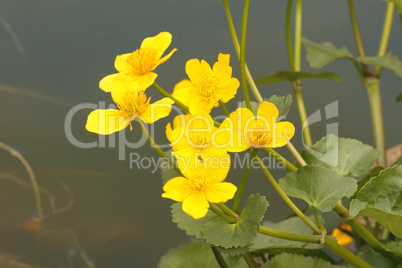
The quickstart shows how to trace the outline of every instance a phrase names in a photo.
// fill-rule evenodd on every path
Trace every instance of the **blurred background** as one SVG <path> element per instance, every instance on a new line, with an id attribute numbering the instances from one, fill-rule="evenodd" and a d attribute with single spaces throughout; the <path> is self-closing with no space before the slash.
<path id="1" fill-rule="evenodd" d="M 168 30 L 174 37 L 168 52 L 175 47 L 179 50 L 170 59 L 156 69 L 158 83 L 170 93 L 176 83 L 187 77 L 184 67 L 187 60 L 194 58 L 204 59 L 211 65 L 216 62 L 219 53 L 230 53 L 234 77 L 240 78 L 238 61 L 229 32 L 222 2 L 215 0 L 117 1 L 93 0 L 1 0 L 0 6 L 0 141 L 18 151 L 31 165 L 40 187 L 48 191 L 42 198 L 44 212 L 47 216 L 39 227 L 34 219 L 37 215 L 33 191 L 29 186 L 29 177 L 21 163 L 6 150 L 0 151 L 0 267 L 30 267 L 16 265 L 24 263 L 40 267 L 88 267 L 87 262 L 93 262 L 98 267 L 155 267 L 161 256 L 172 248 L 189 242 L 190 238 L 171 221 L 170 208 L 173 201 L 161 198 L 162 186 L 160 170 L 130 167 L 129 155 L 136 152 L 141 158 L 158 156 L 147 143 L 139 149 L 126 148 L 125 160 L 119 160 L 118 148 L 79 148 L 71 144 L 66 137 L 64 124 L 67 113 L 78 104 L 87 103 L 97 105 L 101 102 L 112 104 L 111 95 L 99 89 L 98 84 L 103 77 L 114 72 L 114 60 L 117 55 L 131 52 L 139 48 L 143 39 Z M 325 80 L 303 80 L 303 93 L 309 115 L 335 101 L 339 101 L 339 117 L 315 123 L 311 127 L 314 143 L 326 134 L 326 124 L 338 123 L 340 137 L 355 138 L 367 144 L 374 145 L 367 93 L 360 81 L 352 63 L 346 60 L 339 60 L 322 69 L 339 74 L 344 79 L 341 83 Z M 250 6 L 246 59 L 254 79 L 289 68 L 284 34 L 286 1 L 273 0 L 269 1 L 253 1 Z M 346 2 L 310 0 L 303 3 L 303 36 L 316 42 L 332 41 L 337 47 L 346 45 L 353 54 L 357 55 Z M 384 68 L 381 83 L 387 143 L 388 148 L 399 144 L 402 132 L 401 115 L 402 105 L 394 100 L 402 92 L 401 79 Z M 356 7 L 362 36 L 367 56 L 374 56 L 377 52 L 386 7 L 386 3 L 378 0 L 357 0 Z M 259 169 L 253 170 L 245 194 L 258 193 L 266 196 L 270 203 L 265 219 L 277 221 L 287 216 L 290 212 L 265 178 Z M 86 119 L 91 109 L 77 110 L 71 120 L 71 130 L 75 138 L 82 142 L 98 142 L 98 136 L 85 130 Z M 395 16 L 388 50 L 402 57 L 402 39 L 399 17 Z M 279 83 L 259 87 L 263 97 L 292 94 L 290 83 Z M 295 102 L 286 119 L 296 125 L 296 134 L 292 142 L 298 149 L 302 149 L 301 127 Z M 152 133 L 158 143 L 166 144 L 165 125 L 173 120 L 174 114 L 157 122 Z M 236 27 L 240 29 L 243 1 L 229 1 Z M 132 130 L 125 133 L 128 140 L 134 142 L 142 137 L 135 123 Z M 241 169 L 232 169 L 227 180 L 238 184 L 242 173 Z M 229 111 L 234 111 L 242 97 L 240 88 L 237 96 L 227 104 Z M 278 179 L 284 176 L 285 171 L 271 166 L 273 175 Z M 162 97 L 151 87 L 146 93 L 154 100 Z M 313 71 L 306 61 L 303 47 L 302 70 Z M 277 151 L 293 161 L 285 147 Z M 52 199 L 59 211 L 51 216 Z M 222 114 L 217 107 L 212 114 L 216 116 Z M 299 207 L 305 207 L 305 203 L 298 202 Z"/>

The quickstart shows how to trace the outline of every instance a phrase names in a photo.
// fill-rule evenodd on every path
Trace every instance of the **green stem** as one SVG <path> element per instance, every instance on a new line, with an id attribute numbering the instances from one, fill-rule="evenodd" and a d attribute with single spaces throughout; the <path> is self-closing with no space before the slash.
<path id="1" fill-rule="evenodd" d="M 259 266 L 255 261 L 253 257 L 250 252 L 247 252 L 243 255 L 242 255 L 248 266 L 248 267 L 253 268 L 259 268 Z"/>
<path id="2" fill-rule="evenodd" d="M 287 240 L 303 242 L 312 243 L 320 243 L 320 239 L 323 238 L 319 235 L 309 235 L 292 233 L 278 230 L 270 228 L 264 226 L 260 226 L 260 228 L 258 231 L 259 233 L 264 234 L 269 236 Z"/>
<path id="3" fill-rule="evenodd" d="M 220 268 L 229 268 L 223 258 L 221 253 L 214 245 L 210 245 L 216 260 L 217 260 L 218 264 L 219 264 Z"/>
<path id="4" fill-rule="evenodd" d="M 311 134 L 307 117 L 307 114 L 303 97 L 301 90 L 303 90 L 301 88 L 300 81 L 293 81 L 292 84 L 298 108 L 300 119 L 302 125 L 303 135 L 304 141 L 307 146 L 311 146 L 312 145 L 312 141 Z"/>
<path id="5" fill-rule="evenodd" d="M 38 215 L 38 219 L 41 220 L 43 216 L 42 201 L 41 203 L 40 189 L 37 182 L 36 178 L 30 165 L 28 162 L 18 151 L 11 147 L 1 142 L 0 143 L 0 148 L 1 148 L 9 152 L 13 156 L 19 159 L 19 160 L 25 168 L 29 176 L 32 187 L 34 191 L 34 193 Z"/>
<path id="6" fill-rule="evenodd" d="M 248 177 L 251 171 L 252 162 L 258 152 L 258 149 L 253 149 L 250 155 L 249 161 L 246 168 L 244 172 L 239 186 L 235 197 L 233 200 L 233 211 L 235 211 L 237 213 L 241 212 L 240 211 L 240 204 L 245 187 L 247 183 Z"/>
<path id="7" fill-rule="evenodd" d="M 146 137 L 152 148 L 164 159 L 166 159 L 173 168 L 180 173 L 181 173 L 180 169 L 178 168 L 176 164 L 171 158 L 166 155 L 164 151 L 162 151 L 155 141 L 153 139 L 143 124 L 140 120 L 136 120 L 137 125 L 139 126 L 143 133 Z"/>
<path id="8" fill-rule="evenodd" d="M 377 55 L 379 57 L 385 55 L 388 45 L 391 30 L 394 11 L 394 3 L 390 2 L 389 2 L 387 6 L 387 7 L 384 24 L 383 27 L 382 35 Z M 375 77 L 379 77 L 381 72 L 382 67 L 378 65 L 376 66 L 375 66 L 373 74 Z"/>
<path id="9" fill-rule="evenodd" d="M 257 160 L 262 170 L 275 189 L 282 198 L 287 204 L 295 213 L 298 216 L 313 230 L 318 234 L 320 233 L 320 229 L 305 215 L 297 207 L 284 192 L 268 170 L 263 164 L 261 160 L 258 156 L 256 156 L 256 160 Z"/>
<path id="10" fill-rule="evenodd" d="M 296 160 L 300 165 L 301 166 L 306 166 L 307 164 L 296 149 L 295 148 L 291 142 L 289 140 L 286 145 L 288 149 L 294 157 Z"/>
<path id="11" fill-rule="evenodd" d="M 373 268 L 373 267 L 364 261 L 362 260 L 346 249 L 338 244 L 332 239 L 326 236 L 325 239 L 325 246 L 333 252 L 354 266 L 360 268 L 364 268 L 369 267 Z"/>
<path id="12" fill-rule="evenodd" d="M 250 0 L 245 0 L 244 3 L 243 13 L 242 24 L 241 32 L 240 53 L 240 67 L 241 79 L 241 83 L 243 94 L 247 108 L 251 111 L 251 105 L 249 96 L 245 69 L 245 59 L 246 43 L 247 25 L 248 15 Z"/>
<path id="13" fill-rule="evenodd" d="M 348 4 L 351 22 L 352 22 L 352 26 L 355 38 L 357 48 L 359 56 L 361 57 L 365 57 L 365 54 L 363 45 L 358 25 L 355 9 L 353 0 L 348 0 Z M 369 74 L 369 70 L 367 65 L 362 63 L 362 67 L 364 74 Z"/>
<path id="14" fill-rule="evenodd" d="M 210 207 L 209 208 L 212 212 L 221 217 L 227 221 L 231 223 L 233 223 L 237 222 L 237 219 L 230 216 L 224 213 L 218 208 L 217 208 L 216 204 L 212 203 L 210 203 Z"/>
<path id="15" fill-rule="evenodd" d="M 287 170 L 291 172 L 296 170 L 298 169 L 281 155 L 271 148 L 263 148 L 261 150 L 272 157 L 276 158 L 275 159 L 275 160 L 284 165 Z"/>
<path id="16" fill-rule="evenodd" d="M 286 15 L 286 27 L 285 25 L 287 49 L 289 61 L 290 68 L 293 72 L 294 68 L 294 60 L 292 43 L 291 34 L 291 18 L 292 10 L 293 0 L 288 0 Z"/>
<path id="17" fill-rule="evenodd" d="M 216 203 L 215 205 L 221 209 L 224 213 L 234 218 L 238 219 L 239 217 L 239 215 L 224 204 L 222 203 Z"/>
<path id="18" fill-rule="evenodd" d="M 228 0 L 222 0 L 223 3 L 228 23 L 231 35 L 236 52 L 237 55 L 240 60 L 240 47 L 237 36 L 235 28 L 233 22 L 230 10 L 228 3 Z M 247 80 L 253 93 L 255 97 L 258 102 L 262 102 L 263 100 L 257 88 L 253 78 L 252 77 L 247 66 L 247 64 L 245 64 L 245 69 Z"/>
<path id="19" fill-rule="evenodd" d="M 371 111 L 371 113 L 375 143 L 376 148 L 380 150 L 382 153 L 379 159 L 379 165 L 385 167 L 387 162 L 386 159 L 386 153 L 385 155 L 386 150 L 385 137 L 383 117 L 380 91 L 379 80 L 375 78 L 366 78 L 366 83 L 365 83 L 368 93 Z"/>
<path id="20" fill-rule="evenodd" d="M 222 101 L 219 100 L 219 104 L 222 110 L 226 116 L 230 116 L 228 115 L 230 114 L 225 105 Z"/>
<path id="21" fill-rule="evenodd" d="M 300 71 L 301 63 L 301 41 L 302 21 L 302 0 L 296 0 L 295 24 L 295 38 L 294 43 L 295 41 L 294 50 L 294 71 L 298 72 Z"/>
<path id="22" fill-rule="evenodd" d="M 368 217 L 366 216 L 364 216 L 364 220 L 365 220 L 368 231 L 373 234 L 373 229 L 371 225 L 371 223 Z"/>
<path id="23" fill-rule="evenodd" d="M 316 221 L 319 227 L 322 231 L 325 236 L 327 233 L 326 229 L 325 228 L 319 219 L 318 215 L 317 214 L 316 210 L 314 210 L 313 213 Z"/>
<path id="24" fill-rule="evenodd" d="M 374 249 L 379 252 L 383 253 L 384 251 L 380 242 L 361 224 L 356 218 L 352 217 L 349 211 L 342 205 L 340 201 L 338 201 L 333 209 L 340 215 L 344 222 L 348 223 L 352 227 L 353 231 L 357 232 L 363 240 L 364 240 Z"/>
<path id="25" fill-rule="evenodd" d="M 155 82 L 153 83 L 153 87 L 159 91 L 162 95 L 173 100 L 177 106 L 186 112 L 189 113 L 189 108 L 185 105 L 172 96 L 161 87 Z"/>

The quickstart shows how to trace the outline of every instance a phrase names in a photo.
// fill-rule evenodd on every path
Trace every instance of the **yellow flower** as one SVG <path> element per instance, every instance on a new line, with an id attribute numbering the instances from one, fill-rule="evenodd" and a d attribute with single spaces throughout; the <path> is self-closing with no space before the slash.
<path id="1" fill-rule="evenodd" d="M 224 104 L 234 97 L 240 84 L 236 78 L 231 78 L 232 73 L 232 69 L 229 65 L 230 55 L 220 53 L 218 56 L 218 62 L 215 63 L 212 70 L 208 63 L 203 60 L 201 62 L 197 59 L 192 59 L 186 62 L 186 72 L 190 80 L 184 80 L 175 85 L 172 96 L 174 97 L 184 104 L 188 106 L 191 114 L 209 114 L 212 108 L 218 106 L 218 101 L 221 100 Z"/>
<path id="2" fill-rule="evenodd" d="M 224 120 L 216 136 L 216 144 L 223 146 L 228 152 L 240 152 L 246 150 L 251 147 L 257 148 L 266 147 L 274 148 L 284 146 L 294 135 L 294 127 L 292 123 L 288 122 L 282 122 L 276 123 L 279 114 L 276 106 L 272 103 L 266 102 L 260 103 L 256 117 L 248 108 L 238 108 L 235 112 L 231 113 L 229 117 Z"/>
<path id="3" fill-rule="evenodd" d="M 173 49 L 169 54 L 162 58 L 161 57 L 170 44 L 172 39 L 171 33 L 166 32 L 162 32 L 154 37 L 150 37 L 143 40 L 140 48 L 131 53 L 118 55 L 115 60 L 115 68 L 119 73 L 112 74 L 105 77 L 100 81 L 99 85 L 102 90 L 109 92 L 113 89 L 111 85 L 114 78 L 122 74 L 130 77 L 131 79 L 136 80 L 140 88 L 144 89 L 153 84 L 158 74 L 151 72 L 159 65 L 168 60 L 177 49 Z"/>
<path id="4" fill-rule="evenodd" d="M 237 189 L 235 185 L 224 181 L 229 170 L 229 166 L 225 166 L 223 165 L 217 168 L 205 167 L 198 159 L 194 162 L 196 166 L 190 165 L 186 171 L 182 171 L 184 177 L 176 177 L 170 180 L 164 185 L 162 197 L 171 199 L 177 201 L 182 202 L 182 208 L 184 212 L 196 219 L 201 218 L 205 216 L 210 206 L 209 202 L 214 203 L 218 203 L 225 202 L 234 197 L 234 195 Z"/>
<path id="5" fill-rule="evenodd" d="M 173 125 L 173 130 L 170 122 L 166 127 L 166 135 L 171 144 L 173 151 L 173 155 L 185 157 L 190 156 L 202 157 L 203 158 L 208 157 L 221 156 L 227 153 L 226 149 L 215 148 L 214 143 L 215 131 L 219 129 L 214 126 L 213 119 L 208 115 L 194 115 L 188 114 L 186 115 L 179 115 L 174 118 Z"/>
<path id="6" fill-rule="evenodd" d="M 332 233 L 332 236 L 336 238 L 338 244 L 344 246 L 342 245 L 347 245 L 353 242 L 353 238 L 348 234 L 347 234 L 341 230 L 352 232 L 352 229 L 350 225 L 348 224 L 342 224 L 344 223 L 340 224 L 339 228 L 335 228 Z"/>
<path id="7" fill-rule="evenodd" d="M 132 121 L 138 117 L 143 121 L 149 124 L 169 115 L 173 101 L 171 99 L 167 98 L 162 99 L 150 105 L 150 99 L 145 94 L 144 90 L 138 88 L 138 85 L 129 78 L 124 76 L 120 76 L 114 79 L 111 94 L 114 101 L 117 105 L 119 109 L 110 109 L 104 110 L 98 109 L 91 112 L 88 117 L 86 125 L 86 129 L 91 132 L 106 135 L 119 131 L 130 125 Z"/>

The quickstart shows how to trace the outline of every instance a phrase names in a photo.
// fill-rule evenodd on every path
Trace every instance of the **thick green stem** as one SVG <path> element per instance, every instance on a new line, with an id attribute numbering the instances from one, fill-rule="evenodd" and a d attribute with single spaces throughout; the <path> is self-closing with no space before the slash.
<path id="1" fill-rule="evenodd" d="M 357 48 L 359 56 L 361 57 L 365 57 L 365 53 L 358 25 L 356 14 L 353 0 L 348 0 L 348 5 L 349 9 L 350 17 L 352 24 L 354 34 Z M 368 74 L 369 72 L 369 70 L 367 65 L 362 63 L 362 67 L 364 74 Z"/>
<path id="2" fill-rule="evenodd" d="M 325 228 L 321 222 L 317 214 L 316 210 L 314 210 L 313 213 L 316 221 L 319 227 L 322 231 L 325 236 L 327 233 L 327 232 Z"/>
<path id="3" fill-rule="evenodd" d="M 295 148 L 291 142 L 289 140 L 286 145 L 288 149 L 292 154 L 300 165 L 302 166 L 306 166 L 307 164 L 296 149 Z"/>
<path id="4" fill-rule="evenodd" d="M 13 156 L 19 159 L 20 162 L 22 163 L 26 170 L 29 176 L 32 187 L 34 191 L 34 193 L 36 204 L 38 215 L 38 219 L 41 220 L 43 216 L 42 201 L 41 203 L 40 189 L 33 171 L 29 163 L 28 162 L 18 151 L 11 147 L 1 142 L 0 143 L 0 148 L 1 148 L 7 151 Z"/>
<path id="5" fill-rule="evenodd" d="M 243 256 L 243 257 L 246 262 L 248 266 L 248 267 L 253 268 L 259 268 L 259 266 L 255 261 L 253 257 L 250 252 L 246 252 Z"/>
<path id="6" fill-rule="evenodd" d="M 302 125 L 303 135 L 304 141 L 307 146 L 311 146 L 312 145 L 312 141 L 311 134 L 308 121 L 307 114 L 303 97 L 301 90 L 303 90 L 301 88 L 300 81 L 293 81 L 292 83 L 297 104 L 301 123 Z"/>
<path id="7" fill-rule="evenodd" d="M 231 223 L 233 223 L 237 222 L 237 219 L 222 212 L 222 210 L 218 208 L 217 204 L 211 203 L 209 208 L 212 212 L 221 217 L 227 221 Z"/>
<path id="8" fill-rule="evenodd" d="M 215 246 L 211 245 L 210 245 L 216 260 L 217 260 L 218 264 L 219 264 L 220 268 L 229 268 L 224 260 L 222 255 L 221 253 Z"/>
<path id="9" fill-rule="evenodd" d="M 340 201 L 338 201 L 335 206 L 334 209 L 341 217 L 343 221 L 349 224 L 355 232 L 359 234 L 361 238 L 365 241 L 374 249 L 379 252 L 383 253 L 384 251 L 380 242 L 380 241 L 373 236 L 356 218 L 352 217 L 349 211 L 342 205 Z"/>
<path id="10" fill-rule="evenodd" d="M 261 225 L 258 231 L 259 233 L 278 238 L 287 240 L 303 242 L 312 243 L 320 243 L 320 241 L 322 237 L 319 235 L 308 235 L 292 233 L 278 230 L 262 226 Z"/>
<path id="11" fill-rule="evenodd" d="M 250 155 L 250 158 L 242 177 L 241 181 L 239 186 L 235 197 L 233 200 L 233 211 L 235 211 L 237 213 L 241 212 L 240 211 L 240 204 L 245 187 L 247 183 L 248 177 L 251 171 L 252 162 L 258 152 L 258 149 L 253 149 Z"/>
<path id="12" fill-rule="evenodd" d="M 383 117 L 380 91 L 379 80 L 375 78 L 366 78 L 366 83 L 365 83 L 368 93 L 371 111 L 371 113 L 375 143 L 376 148 L 380 150 L 382 153 L 379 159 L 379 165 L 385 167 L 386 167 L 386 156 L 385 151 L 386 153 L 385 135 Z"/>
<path id="13" fill-rule="evenodd" d="M 172 96 L 161 87 L 155 82 L 153 83 L 153 87 L 159 91 L 162 95 L 173 100 L 177 106 L 183 110 L 184 111 L 188 113 L 189 113 L 189 110 L 187 106 L 182 103 Z"/>
<path id="14" fill-rule="evenodd" d="M 325 239 L 325 246 L 333 252 L 354 266 L 360 268 L 369 268 L 369 267 L 373 268 L 372 266 L 367 263 L 356 256 L 355 255 L 338 244 L 332 239 L 326 236 Z"/>
<path id="15" fill-rule="evenodd" d="M 247 27 L 248 15 L 250 0 L 245 0 L 244 2 L 243 15 L 241 32 L 240 53 L 240 62 L 241 84 L 244 98 L 246 105 L 249 110 L 252 110 L 249 96 L 245 69 L 245 61 L 246 41 Z"/>
<path id="16" fill-rule="evenodd" d="M 173 168 L 180 173 L 181 172 L 174 161 L 169 157 L 168 157 L 164 151 L 162 151 L 155 141 L 153 139 L 143 124 L 140 120 L 136 120 L 137 125 L 139 126 L 143 133 L 146 137 L 152 148 L 164 159 L 166 159 Z"/>
<path id="17" fill-rule="evenodd" d="M 271 148 L 263 148 L 261 150 L 272 157 L 276 158 L 275 159 L 275 160 L 284 165 L 287 170 L 291 172 L 296 170 L 298 169 L 281 155 Z"/>
<path id="18" fill-rule="evenodd" d="M 230 114 L 225 105 L 222 101 L 219 100 L 219 104 L 222 110 L 226 116 L 230 116 L 228 115 Z"/>
<path id="19" fill-rule="evenodd" d="M 268 170 L 263 164 L 261 160 L 257 155 L 255 159 L 257 160 L 262 170 L 270 182 L 278 193 L 286 203 L 295 213 L 298 216 L 315 232 L 318 234 L 320 233 L 320 229 L 305 215 L 299 209 L 284 192 Z"/>
<path id="20" fill-rule="evenodd" d="M 290 68 L 293 72 L 294 68 L 294 60 L 292 43 L 291 32 L 291 18 L 292 10 L 293 0 L 288 0 L 286 15 L 286 23 L 285 27 L 286 37 L 287 49 L 289 61 Z"/>
<path id="21" fill-rule="evenodd" d="M 392 26 L 392 23 L 394 11 L 394 3 L 390 2 L 389 2 L 387 6 L 387 7 L 384 24 L 383 27 L 382 35 L 377 55 L 379 57 L 385 55 L 385 54 L 387 50 L 389 39 Z M 382 66 L 376 65 L 378 66 L 375 66 L 373 74 L 375 77 L 379 77 L 381 72 Z"/>

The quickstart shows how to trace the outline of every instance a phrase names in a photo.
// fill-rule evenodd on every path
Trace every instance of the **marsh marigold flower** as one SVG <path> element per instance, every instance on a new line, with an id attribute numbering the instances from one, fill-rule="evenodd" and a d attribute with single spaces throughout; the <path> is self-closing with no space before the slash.
<path id="1" fill-rule="evenodd" d="M 114 78 L 119 75 L 125 75 L 129 77 L 133 80 L 136 80 L 140 88 L 144 89 L 153 84 L 158 74 L 151 72 L 159 65 L 168 60 L 177 49 L 173 49 L 169 54 L 162 58 L 161 57 L 170 44 L 173 36 L 167 32 L 162 32 L 154 37 L 150 37 L 143 40 L 140 48 L 131 53 L 118 55 L 115 60 L 115 68 L 119 73 L 112 74 L 105 77 L 100 81 L 99 85 L 101 89 L 109 93 L 112 89 L 111 85 Z"/>
<path id="2" fill-rule="evenodd" d="M 229 166 L 221 166 L 216 168 L 206 167 L 198 160 L 196 160 L 196 166 L 190 165 L 188 169 L 184 171 L 182 170 L 184 177 L 176 177 L 170 180 L 164 185 L 162 197 L 171 199 L 177 201 L 182 202 L 182 208 L 184 212 L 196 219 L 201 218 L 205 216 L 210 206 L 209 202 L 214 203 L 218 203 L 225 202 L 233 198 L 237 189 L 236 186 L 231 183 L 223 182 L 225 179 L 229 170 Z"/>
<path id="3" fill-rule="evenodd" d="M 232 78 L 232 69 L 229 65 L 230 55 L 220 53 L 218 56 L 218 62 L 215 63 L 212 69 L 206 61 L 202 60 L 201 62 L 197 59 L 192 59 L 187 61 L 185 69 L 190 80 L 183 80 L 175 86 L 172 96 L 174 97 L 184 104 L 188 106 L 191 114 L 209 114 L 212 108 L 219 105 L 217 101 L 221 100 L 224 104 L 234 97 L 240 84 L 236 78 Z"/>
<path id="4" fill-rule="evenodd" d="M 228 152 L 224 149 L 216 148 L 214 145 L 214 134 L 218 129 L 214 124 L 213 119 L 208 115 L 194 115 L 188 114 L 186 115 L 179 115 L 174 118 L 173 125 L 173 129 L 170 123 L 166 126 L 166 135 L 171 144 L 173 151 L 173 155 L 185 157 L 196 155 L 203 158 L 206 157 L 223 156 Z"/>
<path id="5" fill-rule="evenodd" d="M 348 234 L 344 232 L 343 233 L 343 229 L 345 231 L 352 232 L 352 229 L 350 225 L 348 224 L 341 223 L 338 228 L 335 228 L 332 233 L 332 236 L 336 238 L 338 244 L 342 246 L 347 245 L 353 242 L 353 237 L 352 237 Z"/>
<path id="6" fill-rule="evenodd" d="M 293 136 L 295 129 L 292 123 L 288 122 L 276 122 L 279 114 L 277 107 L 272 103 L 266 102 L 260 103 L 256 117 L 248 108 L 238 108 L 235 112 L 231 113 L 229 117 L 224 120 L 220 127 L 219 133 L 216 137 L 216 143 L 225 148 L 228 152 L 240 152 L 246 150 L 251 147 L 257 148 L 266 147 L 272 148 L 284 146 Z"/>
<path id="7" fill-rule="evenodd" d="M 86 129 L 91 132 L 106 135 L 119 131 L 127 127 L 134 119 L 138 118 L 146 123 L 150 124 L 160 119 L 169 115 L 173 101 L 171 99 L 167 98 L 162 99 L 150 105 L 150 98 L 147 98 L 144 91 L 137 84 L 127 77 L 122 76 L 114 79 L 111 94 L 114 101 L 117 105 L 119 109 L 108 109 L 104 110 L 98 109 L 91 112 L 88 117 L 86 125 Z"/>

